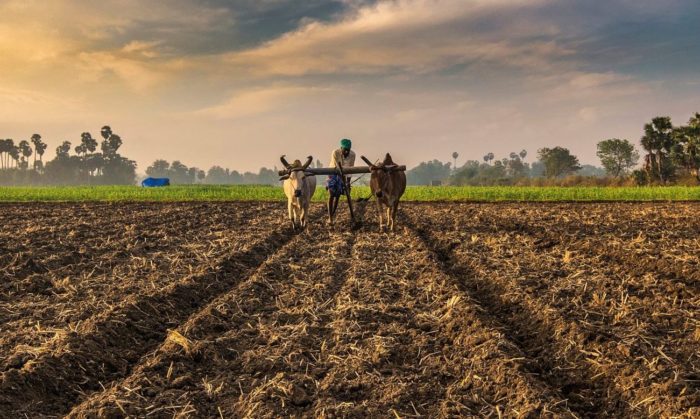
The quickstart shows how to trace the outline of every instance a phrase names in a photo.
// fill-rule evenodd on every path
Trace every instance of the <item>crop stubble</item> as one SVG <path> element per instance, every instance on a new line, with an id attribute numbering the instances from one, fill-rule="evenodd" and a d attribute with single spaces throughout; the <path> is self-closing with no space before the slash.
<path id="1" fill-rule="evenodd" d="M 154 204 L 8 205 L 0 216 L 18 233 L 4 236 L 0 247 L 24 246 L 22 256 L 2 256 L 4 272 L 0 316 L 10 320 L 0 350 L 11 355 L 3 365 L 0 408 L 9 415 L 132 416 L 303 416 L 336 417 L 371 416 L 427 417 L 463 415 L 504 416 L 698 415 L 699 393 L 699 304 L 696 204 L 406 204 L 397 233 L 378 233 L 373 206 L 366 209 L 366 225 L 353 231 L 344 222 L 333 232 L 316 220 L 303 234 L 290 233 L 278 204 Z M 7 211 L 33 211 L 33 221 L 16 221 Z M 39 275 L 55 275 L 49 282 L 34 279 Z M 71 260 L 75 252 L 89 255 Z M 67 276 L 68 286 L 56 279 Z"/>

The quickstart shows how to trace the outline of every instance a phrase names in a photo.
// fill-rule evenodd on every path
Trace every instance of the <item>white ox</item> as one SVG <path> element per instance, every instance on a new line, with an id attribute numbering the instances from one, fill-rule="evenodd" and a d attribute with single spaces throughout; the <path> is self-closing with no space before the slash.
<path id="1" fill-rule="evenodd" d="M 291 165 L 285 160 L 285 156 L 281 156 L 280 160 L 288 172 L 279 179 L 284 181 L 283 188 L 288 200 L 288 215 L 294 229 L 297 229 L 297 220 L 299 228 L 304 228 L 306 225 L 310 202 L 315 192 L 316 186 L 316 177 L 312 174 L 307 174 L 306 170 L 314 159 L 310 155 L 307 159 L 307 162 L 303 166 L 298 159 Z"/>

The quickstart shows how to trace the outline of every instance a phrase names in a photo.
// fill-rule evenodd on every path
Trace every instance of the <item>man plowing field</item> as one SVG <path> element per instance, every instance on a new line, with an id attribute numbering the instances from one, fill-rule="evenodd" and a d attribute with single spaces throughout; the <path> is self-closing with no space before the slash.
<path id="1" fill-rule="evenodd" d="M 326 187 L 329 193 L 328 206 L 329 224 L 333 225 L 335 215 L 340 198 L 344 193 L 347 199 L 352 223 L 356 222 L 350 190 L 350 180 L 352 175 L 371 173 L 370 189 L 378 204 L 377 208 L 380 213 L 380 230 L 384 225 L 382 216 L 383 206 L 387 206 L 387 227 L 393 231 L 399 201 L 406 188 L 405 165 L 396 165 L 388 153 L 383 162 L 375 164 L 362 156 L 363 160 L 368 166 L 355 166 L 355 153 L 351 150 L 352 144 L 349 139 L 342 139 L 339 148 L 332 153 L 330 167 L 310 167 L 313 158 L 309 156 L 305 165 L 298 161 L 290 165 L 282 155 L 281 160 L 285 169 L 278 171 L 288 199 L 288 212 L 294 228 L 298 227 L 295 219 L 299 218 L 300 227 L 305 227 L 308 209 L 316 184 L 315 176 L 322 175 L 328 176 Z"/>
<path id="2" fill-rule="evenodd" d="M 349 192 L 351 176 L 344 177 L 338 174 L 328 176 L 326 187 L 329 193 L 328 204 L 328 221 L 332 226 L 339 201 L 341 196 Z M 353 167 L 355 160 L 355 152 L 351 150 L 352 146 L 351 140 L 343 138 L 340 142 L 340 148 L 333 151 L 330 162 L 329 167 L 334 168 L 340 167 L 342 169 Z"/>

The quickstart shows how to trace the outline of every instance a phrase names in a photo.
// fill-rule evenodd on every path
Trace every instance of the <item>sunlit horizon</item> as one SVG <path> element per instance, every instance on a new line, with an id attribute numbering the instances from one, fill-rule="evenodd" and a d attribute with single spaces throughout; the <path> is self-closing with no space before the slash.
<path id="1" fill-rule="evenodd" d="M 375 159 L 390 151 L 396 160 L 411 167 L 434 158 L 450 163 L 454 150 L 460 154 L 458 165 L 493 151 L 498 158 L 525 149 L 531 161 L 540 147 L 565 146 L 585 164 L 599 165 L 595 143 L 608 138 L 626 138 L 638 147 L 644 124 L 656 116 L 669 116 L 680 125 L 700 109 L 700 28 L 700 2 L 687 0 L 655 1 L 614 0 L 607 2 L 536 0 L 260 1 L 180 0 L 163 3 L 128 1 L 62 1 L 52 2 L 0 0 L 0 55 L 4 64 L 0 77 L 0 138 L 27 140 L 38 132 L 48 145 L 46 160 L 53 157 L 55 148 L 66 140 L 78 145 L 82 131 L 99 138 L 100 126 L 109 125 L 123 138 L 122 154 L 137 161 L 140 174 L 156 159 L 175 160 L 204 169 L 217 165 L 245 172 L 278 165 L 279 154 L 301 159 L 310 154 L 325 163 L 341 138 L 352 138 L 356 152 Z"/>

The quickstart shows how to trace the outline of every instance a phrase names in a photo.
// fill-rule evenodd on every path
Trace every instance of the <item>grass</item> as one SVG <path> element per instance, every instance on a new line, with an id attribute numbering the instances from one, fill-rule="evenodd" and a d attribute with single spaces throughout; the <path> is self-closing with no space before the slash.
<path id="1" fill-rule="evenodd" d="M 135 186 L 90 186 L 68 187 L 0 187 L 0 202 L 67 201 L 71 202 L 94 201 L 264 201 L 282 201 L 286 199 L 281 188 L 269 186 L 227 185 L 190 185 L 159 188 L 143 188 Z M 439 187 L 409 186 L 403 198 L 406 201 L 479 201 L 487 202 L 514 201 L 547 202 L 568 201 L 700 201 L 700 187 L 675 186 L 671 187 L 451 187 L 447 186 Z M 353 194 L 355 198 L 370 196 L 368 187 L 358 186 L 353 188 Z M 314 201 L 325 201 L 327 197 L 326 191 L 319 187 L 314 197 Z"/>

